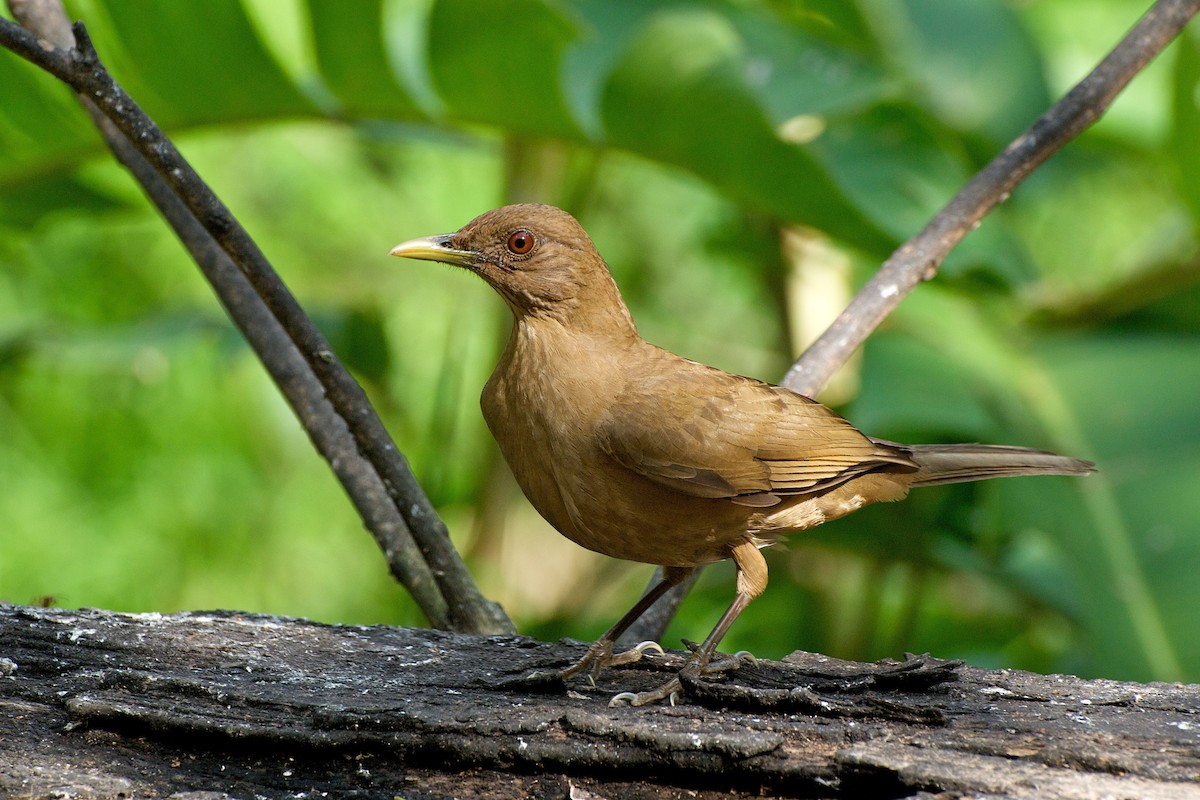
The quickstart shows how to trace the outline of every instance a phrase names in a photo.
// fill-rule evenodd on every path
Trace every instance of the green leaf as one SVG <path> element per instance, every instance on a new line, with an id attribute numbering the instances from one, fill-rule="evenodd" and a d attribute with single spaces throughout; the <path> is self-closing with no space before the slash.
<path id="1" fill-rule="evenodd" d="M 32 227 L 49 215 L 57 211 L 68 210 L 73 213 L 104 213 L 131 208 L 131 204 L 86 182 L 73 175 L 38 181 L 0 193 L 0 225 L 15 229 Z"/>
<path id="2" fill-rule="evenodd" d="M 894 106 L 879 106 L 863 114 L 834 121 L 829 130 L 811 144 L 812 150 L 856 204 L 899 240 L 912 236 L 948 201 L 967 178 L 968 173 L 961 158 L 955 158 L 955 145 L 911 109 Z"/>
<path id="3" fill-rule="evenodd" d="M 3 101 L 0 105 L 0 190 L 23 183 L 52 169 L 74 164 L 81 154 L 98 148 L 101 140 L 70 90 L 56 79 L 6 50 L 0 48 L 0 86 L 4 86 Z"/>
<path id="4" fill-rule="evenodd" d="M 339 2 L 335 0 L 309 0 L 308 7 L 316 53 L 323 79 L 342 104 L 344 113 L 360 116 L 402 117 L 421 116 L 417 102 L 397 80 L 393 67 L 385 50 L 382 32 L 382 0 L 357 0 L 353 2 Z"/>
<path id="5" fill-rule="evenodd" d="M 585 32 L 571 47 L 565 58 L 567 92 L 577 116 L 588 121 L 588 130 L 600 138 L 599 106 L 605 81 L 634 40 L 645 35 L 645 27 L 669 27 L 671 16 L 697 14 L 718 22 L 737 38 L 736 50 L 740 52 L 738 68 L 744 73 L 746 91 L 755 97 L 772 125 L 781 125 L 796 116 L 837 114 L 867 107 L 896 88 L 882 69 L 846 48 L 833 45 L 805 29 L 813 26 L 812 12 L 801 13 L 798 19 L 786 19 L 786 8 L 775 14 L 752 7 L 694 5 L 692 9 L 679 2 L 647 2 L 643 0 L 578 0 L 572 5 L 588 20 Z M 664 82 L 672 81 L 675 73 L 669 72 L 653 76 Z"/>
<path id="6" fill-rule="evenodd" d="M 733 195 L 749 201 L 784 218 L 806 224 L 863 247 L 885 249 L 893 241 L 856 207 L 804 147 L 781 139 L 759 98 L 748 82 L 746 44 L 736 27 L 720 14 L 702 8 L 690 7 L 655 15 L 635 36 L 606 86 L 602 100 L 604 126 L 612 143 L 665 162 L 685 166 Z"/>
<path id="7" fill-rule="evenodd" d="M 835 46 L 800 26 L 802 19 L 791 25 L 777 16 L 741 9 L 731 10 L 725 13 L 742 40 L 746 55 L 743 65 L 748 88 L 755 92 L 774 126 L 782 125 L 797 115 L 841 116 L 868 109 L 883 98 L 893 97 L 899 90 L 899 84 L 878 65 L 844 46 Z"/>
<path id="8" fill-rule="evenodd" d="M 1039 52 L 1011 7 L 996 0 L 907 0 L 903 3 L 893 0 L 876 4 L 876 30 L 885 41 L 889 51 L 922 86 L 936 114 L 956 129 L 978 132 L 995 144 L 1006 144 L 1049 106 L 1049 93 L 1043 78 Z"/>
<path id="9" fill-rule="evenodd" d="M 134 68 L 135 83 L 124 69 L 113 73 L 131 94 L 162 126 L 209 124 L 222 120 L 251 120 L 315 113 L 315 105 L 300 93 L 267 50 L 238 0 L 211 0 L 201 3 L 148 0 L 137 3 L 103 0 L 109 23 L 102 26 L 97 19 L 95 41 L 102 58 L 110 64 L 115 57 Z M 122 55 L 108 55 L 116 47 Z"/>
<path id="10" fill-rule="evenodd" d="M 459 119 L 497 125 L 527 134 L 579 138 L 581 130 L 566 103 L 561 81 L 563 52 L 582 33 L 580 21 L 557 4 L 546 0 L 439 0 L 430 15 L 429 48 L 433 80 L 451 115 Z"/>

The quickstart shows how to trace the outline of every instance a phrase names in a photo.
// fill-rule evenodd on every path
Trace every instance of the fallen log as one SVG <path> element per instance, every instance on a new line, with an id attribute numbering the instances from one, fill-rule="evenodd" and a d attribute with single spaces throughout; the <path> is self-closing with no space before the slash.
<path id="1" fill-rule="evenodd" d="M 749 666 L 692 684 L 678 706 L 608 707 L 612 694 L 654 686 L 683 655 L 674 652 L 603 673 L 597 687 L 526 680 L 531 672 L 563 666 L 582 651 L 577 643 L 545 643 L 522 637 L 461 635 L 423 629 L 335 626 L 279 617 L 221 612 L 162 615 L 0 606 L 0 797 L 37 798 L 397 797 L 803 797 L 1200 798 L 1200 685 L 1132 683 L 985 670 L 925 656 L 861 665 L 807 653 Z"/>

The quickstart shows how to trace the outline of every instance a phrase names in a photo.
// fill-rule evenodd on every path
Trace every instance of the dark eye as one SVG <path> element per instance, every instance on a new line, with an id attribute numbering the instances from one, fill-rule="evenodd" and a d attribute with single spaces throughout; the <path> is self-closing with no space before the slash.
<path id="1" fill-rule="evenodd" d="M 535 246 L 536 240 L 533 234 L 527 230 L 518 230 L 510 235 L 506 244 L 509 251 L 516 255 L 521 255 L 528 254 Z"/>

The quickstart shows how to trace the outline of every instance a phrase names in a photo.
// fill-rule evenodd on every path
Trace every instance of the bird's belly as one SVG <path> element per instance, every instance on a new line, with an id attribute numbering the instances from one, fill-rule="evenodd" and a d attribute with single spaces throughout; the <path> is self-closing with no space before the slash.
<path id="1" fill-rule="evenodd" d="M 746 538 L 747 509 L 724 501 L 689 497 L 646 480 L 612 462 L 602 453 L 559 452 L 552 455 L 531 444 L 543 440 L 539 432 L 529 429 L 520 437 L 508 437 L 501 444 L 502 452 L 527 500 L 559 533 L 584 548 L 616 558 L 666 566 L 692 566 L 727 559 L 729 546 Z"/>
<path id="2" fill-rule="evenodd" d="M 666 566 L 693 566 L 720 561 L 730 556 L 729 547 L 747 536 L 740 526 L 721 526 L 711 521 L 682 520 L 659 511 L 634 515 L 615 515 L 597 516 L 582 514 L 574 517 L 570 526 L 558 529 L 568 538 L 585 548 L 619 559 Z"/>
<path id="3" fill-rule="evenodd" d="M 747 538 L 750 510 L 725 501 L 686 496 L 637 476 L 602 456 L 583 470 L 572 474 L 582 477 L 583 481 L 565 482 L 559 488 L 567 518 L 565 526 L 552 523 L 565 536 L 585 548 L 621 559 L 666 566 L 694 566 L 729 558 L 729 547 Z M 591 490 L 597 484 L 608 488 L 603 494 Z"/>

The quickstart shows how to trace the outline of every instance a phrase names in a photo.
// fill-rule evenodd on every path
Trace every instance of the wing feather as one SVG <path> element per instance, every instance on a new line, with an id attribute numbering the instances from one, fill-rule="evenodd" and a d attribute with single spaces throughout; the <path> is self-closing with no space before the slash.
<path id="1" fill-rule="evenodd" d="M 690 361 L 693 370 L 676 370 L 630 382 L 599 423 L 597 434 L 602 450 L 622 466 L 676 491 L 699 497 L 722 498 L 751 507 L 769 507 L 782 502 L 784 496 L 823 491 L 864 473 L 884 469 L 914 471 L 918 468 L 903 449 L 869 439 L 840 416 L 819 403 L 774 385 L 713 370 Z"/>

